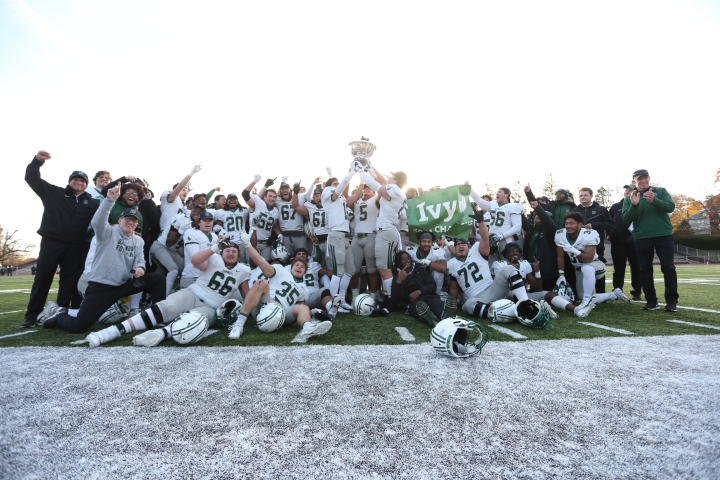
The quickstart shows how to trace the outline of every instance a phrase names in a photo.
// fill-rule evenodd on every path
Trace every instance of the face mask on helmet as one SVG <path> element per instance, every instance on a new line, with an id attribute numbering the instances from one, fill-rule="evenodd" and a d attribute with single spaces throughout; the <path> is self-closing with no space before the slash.
<path id="1" fill-rule="evenodd" d="M 480 353 L 482 348 L 490 338 L 490 335 L 480 324 L 458 317 L 443 319 L 434 327 L 431 333 L 431 345 L 435 351 L 450 357 L 459 358 L 474 356 Z"/>
<path id="2" fill-rule="evenodd" d="M 542 328 L 548 325 L 550 320 L 551 314 L 546 304 L 527 299 L 517 303 L 516 308 L 518 321 L 526 326 L 533 328 Z"/>
<path id="3" fill-rule="evenodd" d="M 216 323 L 218 327 L 225 328 L 233 324 L 237 319 L 242 307 L 242 303 L 234 299 L 227 300 L 216 309 Z"/>

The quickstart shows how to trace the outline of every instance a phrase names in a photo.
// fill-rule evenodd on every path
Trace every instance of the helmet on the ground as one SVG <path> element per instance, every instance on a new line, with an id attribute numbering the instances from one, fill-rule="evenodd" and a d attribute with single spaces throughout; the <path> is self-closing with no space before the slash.
<path id="1" fill-rule="evenodd" d="M 527 299 L 518 302 L 515 306 L 519 322 L 526 326 L 533 328 L 540 328 L 545 327 L 549 323 L 551 315 L 549 310 L 547 304 L 534 301 L 535 300 Z"/>
<path id="2" fill-rule="evenodd" d="M 481 353 L 482 348 L 490 338 L 490 334 L 478 323 L 464 319 L 460 317 L 455 317 L 442 320 L 434 327 L 431 333 L 431 345 L 435 351 L 450 357 L 468 357 Z"/>
<path id="3" fill-rule="evenodd" d="M 260 310 L 256 318 L 257 325 L 260 331 L 270 333 L 278 330 L 283 326 L 285 318 L 285 312 L 282 306 L 276 303 L 266 303 Z"/>
<path id="4" fill-rule="evenodd" d="M 203 315 L 196 311 L 191 311 L 180 314 L 172 324 L 170 328 L 173 339 L 180 344 L 190 344 L 195 343 L 202 338 L 208 329 L 209 325 L 208 319 Z"/>
<path id="5" fill-rule="evenodd" d="M 219 306 L 216 310 L 216 323 L 218 327 L 224 328 L 233 324 L 238 318 L 242 304 L 241 302 L 235 299 L 228 299 Z"/>
<path id="6" fill-rule="evenodd" d="M 377 309 L 377 303 L 371 295 L 367 294 L 359 294 L 353 301 L 352 305 L 354 314 L 360 316 L 369 316 L 376 307 Z"/>
<path id="7" fill-rule="evenodd" d="M 493 322 L 498 323 L 509 323 L 513 322 L 517 319 L 516 314 L 516 307 L 514 302 L 508 299 L 502 299 L 491 302 L 488 313 L 488 318 L 492 319 Z"/>
<path id="8" fill-rule="evenodd" d="M 130 310 L 129 305 L 121 301 L 118 301 L 109 307 L 101 316 L 96 323 L 110 325 L 120 323 L 124 319 L 126 315 Z"/>

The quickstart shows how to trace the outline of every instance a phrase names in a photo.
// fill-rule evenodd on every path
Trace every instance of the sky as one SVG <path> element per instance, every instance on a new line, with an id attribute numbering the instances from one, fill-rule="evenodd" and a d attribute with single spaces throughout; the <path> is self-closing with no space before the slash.
<path id="1" fill-rule="evenodd" d="M 54 156 L 42 168 L 43 179 L 63 187 L 71 170 L 110 170 L 114 176 L 134 175 L 146 178 L 156 195 L 183 178 L 198 161 L 205 167 L 192 181 L 196 193 L 220 186 L 223 193 L 240 193 L 256 173 L 308 183 L 331 167 L 335 176 L 346 172 L 351 159 L 348 143 L 365 135 L 378 147 L 372 160 L 380 171 L 406 170 L 411 186 L 450 186 L 468 180 L 480 191 L 485 184 L 511 187 L 518 181 L 539 190 L 550 172 L 559 186 L 575 191 L 582 186 L 614 190 L 628 182 L 634 169 L 648 168 L 653 182 L 675 193 L 701 198 L 716 191 L 712 180 L 720 165 L 720 1 L 560 1 L 354 2 L 320 1 L 291 2 L 208 1 L 0 0 L 0 155 L 5 172 L 2 199 L 5 206 L 21 203 L 22 208 L 4 208 L 0 213 L 2 228 L 20 228 L 26 240 L 36 244 L 43 205 L 23 180 L 25 167 L 40 148 Z"/>

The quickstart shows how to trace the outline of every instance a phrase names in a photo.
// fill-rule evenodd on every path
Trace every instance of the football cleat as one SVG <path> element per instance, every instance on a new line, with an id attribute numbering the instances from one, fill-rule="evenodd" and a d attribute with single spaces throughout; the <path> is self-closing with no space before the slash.
<path id="1" fill-rule="evenodd" d="M 346 312 L 351 312 L 354 310 L 353 309 L 352 305 L 351 305 L 346 302 L 341 300 L 341 302 L 339 308 L 342 312 L 343 310 Z"/>
<path id="2" fill-rule="evenodd" d="M 230 332 L 228 336 L 229 339 L 231 339 L 235 340 L 240 338 L 243 333 L 244 329 L 244 327 L 236 324 L 237 322 L 235 323 L 229 327 Z"/>
<path id="3" fill-rule="evenodd" d="M 120 337 L 120 332 L 118 328 L 114 325 L 101 330 L 96 332 L 90 333 L 86 338 L 89 344 L 90 348 L 94 348 L 98 347 L 102 344 L 108 343 Z"/>
<path id="4" fill-rule="evenodd" d="M 54 307 L 58 307 L 57 303 L 53 301 L 48 301 L 41 313 L 37 316 L 37 320 L 36 324 L 39 326 L 43 325 L 44 320 L 52 314 Z"/>
<path id="5" fill-rule="evenodd" d="M 619 300 L 629 304 L 630 302 L 629 298 L 624 294 L 620 288 L 615 288 L 612 293 L 616 294 L 617 300 Z"/>
<path id="6" fill-rule="evenodd" d="M 315 336 L 319 336 L 325 334 L 330 330 L 332 326 L 332 322 L 328 321 L 316 322 L 318 321 L 311 321 L 312 326 L 308 328 L 304 328 L 304 324 L 299 337 L 303 339 L 308 339 Z"/>
<path id="7" fill-rule="evenodd" d="M 149 330 L 141 334 L 137 335 L 133 338 L 133 344 L 136 346 L 148 347 L 152 347 L 156 346 L 165 340 L 166 335 L 165 334 L 164 329 L 157 329 L 153 330 Z"/>
<path id="8" fill-rule="evenodd" d="M 337 314 L 341 303 L 340 295 L 335 295 L 337 296 L 333 297 L 332 304 L 329 312 L 328 312 L 334 319 Z"/>
<path id="9" fill-rule="evenodd" d="M 574 314 L 580 318 L 584 318 L 588 316 L 590 312 L 594 309 L 597 304 L 597 298 L 594 294 L 589 300 L 589 301 L 576 307 L 575 306 Z"/>

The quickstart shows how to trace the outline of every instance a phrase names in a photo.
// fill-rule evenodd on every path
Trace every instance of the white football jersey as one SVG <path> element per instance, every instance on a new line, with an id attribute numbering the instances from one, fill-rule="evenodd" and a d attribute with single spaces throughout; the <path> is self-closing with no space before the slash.
<path id="1" fill-rule="evenodd" d="M 493 281 L 487 260 L 480 253 L 477 244 L 470 248 L 468 255 L 464 259 L 457 257 L 447 262 L 448 272 L 457 282 L 464 294 L 466 298 L 472 298 L 477 296 L 491 285 Z"/>
<path id="2" fill-rule="evenodd" d="M 522 226 L 522 219 L 519 217 L 523 214 L 524 210 L 522 205 L 518 203 L 510 202 L 506 204 L 499 205 L 495 199 L 491 203 L 490 218 L 488 225 L 489 233 L 493 233 L 502 235 L 513 227 L 519 226 L 515 234 L 519 233 Z"/>
<path id="3" fill-rule="evenodd" d="M 319 273 L 322 266 L 318 263 L 311 260 L 308 264 L 308 268 L 304 277 L 305 286 L 307 290 L 309 295 L 313 292 L 320 289 L 320 277 Z M 289 272 L 291 271 L 291 265 L 289 265 L 284 268 Z"/>
<path id="4" fill-rule="evenodd" d="M 289 308 L 293 306 L 298 302 L 304 302 L 308 299 L 308 294 L 304 278 L 297 279 L 287 270 L 281 265 L 270 265 L 274 268 L 275 274 L 269 278 L 261 274 L 259 278 L 266 278 L 269 286 L 269 292 L 262 297 L 271 301 L 276 301 L 284 307 Z"/>
<path id="5" fill-rule="evenodd" d="M 275 204 L 279 211 L 279 225 L 282 232 L 293 231 L 303 232 L 303 218 L 292 206 L 292 201 L 283 201 L 278 197 Z"/>
<path id="6" fill-rule="evenodd" d="M 373 197 L 368 200 L 359 199 L 354 205 L 355 219 L 355 224 L 354 229 L 355 233 L 374 233 L 377 228 L 378 209 L 376 199 L 377 198 Z"/>
<path id="7" fill-rule="evenodd" d="M 395 184 L 388 184 L 384 187 L 391 198 L 390 201 L 383 197 L 380 198 L 379 216 L 377 222 L 377 228 L 388 229 L 397 228 L 399 224 L 399 220 L 400 212 L 405 209 L 406 194 Z"/>
<path id="8" fill-rule="evenodd" d="M 419 246 L 411 245 L 406 248 L 405 250 L 410 256 L 414 262 L 421 262 L 427 258 L 431 261 L 442 261 L 446 260 L 444 248 L 443 250 L 435 245 L 431 246 L 430 250 L 425 257 Z"/>
<path id="9" fill-rule="evenodd" d="M 250 212 L 250 225 L 252 229 L 257 231 L 257 240 L 267 240 L 270 236 L 275 222 L 279 217 L 279 212 L 277 207 L 268 208 L 267 204 L 257 195 L 251 195 L 251 197 L 254 201 L 255 207 L 253 212 Z"/>
<path id="10" fill-rule="evenodd" d="M 87 193 L 91 195 L 94 200 L 98 200 L 101 201 L 105 198 L 101 193 L 101 189 L 94 186 L 88 186 L 88 188 L 84 191 Z"/>
<path id="11" fill-rule="evenodd" d="M 519 261 L 519 267 L 518 269 L 524 280 L 528 274 L 533 274 L 533 269 L 531 264 L 527 260 L 521 259 Z M 495 261 L 492 265 L 491 272 L 494 277 L 503 268 L 509 264 L 506 260 L 499 260 L 501 261 Z"/>
<path id="12" fill-rule="evenodd" d="M 347 216 L 347 206 L 345 197 L 341 194 L 333 202 L 332 196 L 335 191 L 335 187 L 326 187 L 322 193 L 322 204 L 327 216 L 327 220 L 328 228 L 332 231 L 336 231 L 348 233 L 350 229 L 349 226 L 349 220 Z"/>
<path id="13" fill-rule="evenodd" d="M 330 231 L 326 219 L 326 213 L 322 207 L 319 207 L 315 204 L 311 202 L 306 202 L 304 205 L 308 211 L 309 220 L 314 228 L 316 235 L 327 235 Z"/>
<path id="14" fill-rule="evenodd" d="M 218 254 L 214 254 L 208 260 L 208 267 L 205 271 L 201 271 L 196 281 L 186 288 L 191 291 L 208 306 L 215 309 L 232 296 L 239 288 L 242 283 L 250 278 L 250 269 L 248 265 L 241 263 L 237 263 L 230 268 L 226 267 L 222 257 Z"/>
<path id="15" fill-rule="evenodd" d="M 560 247 L 571 246 L 583 252 L 584 252 L 587 247 L 596 246 L 601 242 L 597 231 L 591 229 L 581 228 L 576 240 L 572 240 L 568 237 L 566 229 L 557 230 L 554 238 L 555 244 Z M 568 253 L 573 266 L 578 266 L 582 265 L 575 255 Z M 598 259 L 598 255 L 596 250 L 593 261 Z"/>
<path id="16" fill-rule="evenodd" d="M 223 228 L 233 241 L 237 242 L 240 241 L 241 232 L 245 232 L 247 223 L 249 218 L 249 208 L 234 208 L 236 209 L 218 210 L 215 219 L 223 222 Z"/>
<path id="17" fill-rule="evenodd" d="M 211 231 L 208 235 L 196 228 L 191 228 L 186 231 L 183 236 L 184 250 L 184 267 L 182 273 L 182 278 L 195 278 L 199 276 L 200 272 L 191 262 L 191 257 L 199 251 L 210 247 L 217 242 L 218 236 Z"/>
<path id="18" fill-rule="evenodd" d="M 407 207 L 405 204 L 402 209 L 399 213 L 398 220 L 398 230 L 402 232 L 409 232 L 407 213 Z"/>
<path id="19" fill-rule="evenodd" d="M 161 203 L 160 208 L 161 212 L 160 225 L 161 231 L 166 232 L 169 228 L 176 215 L 181 213 L 185 214 L 186 210 L 184 203 L 180 198 L 179 194 L 173 202 L 168 202 L 168 197 L 172 192 L 171 190 L 167 190 L 160 196 Z"/>
<path id="20" fill-rule="evenodd" d="M 170 227 L 174 227 L 179 233 L 182 236 L 189 226 L 191 226 L 191 221 L 185 210 L 183 208 L 183 212 L 176 214 L 171 220 L 167 228 L 163 229 L 158 238 L 158 241 L 161 245 L 166 246 L 166 240 L 170 231 Z M 182 238 L 173 246 L 168 248 L 181 248 L 183 243 Z"/>

